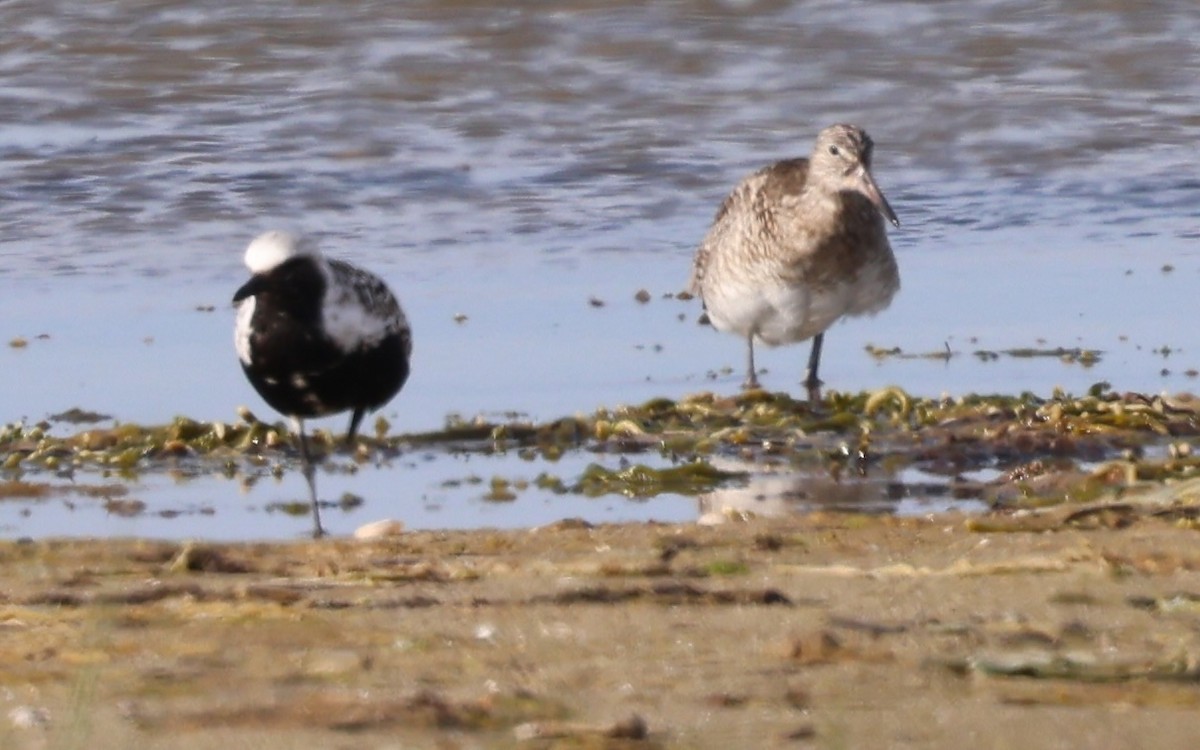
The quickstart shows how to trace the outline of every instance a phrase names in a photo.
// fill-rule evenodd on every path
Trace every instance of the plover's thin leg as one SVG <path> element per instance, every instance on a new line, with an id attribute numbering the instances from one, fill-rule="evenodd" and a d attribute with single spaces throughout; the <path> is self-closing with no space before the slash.
<path id="1" fill-rule="evenodd" d="M 352 414 L 351 419 L 346 437 L 346 445 L 351 448 L 354 444 L 359 425 L 365 413 L 365 408 L 355 408 Z"/>
<path id="2" fill-rule="evenodd" d="M 806 372 L 806 376 L 803 383 L 807 389 L 809 401 L 814 404 L 820 401 L 821 397 L 820 390 L 822 383 L 818 376 L 818 372 L 821 350 L 823 342 L 823 332 L 814 335 Z"/>
<path id="3" fill-rule="evenodd" d="M 315 467 L 311 458 L 306 434 L 304 430 L 303 420 L 293 417 L 293 425 L 299 437 L 304 475 L 308 484 L 314 525 L 313 538 L 319 538 L 326 535 L 321 523 L 319 505 L 316 488 L 315 477 Z"/>
<path id="4" fill-rule="evenodd" d="M 753 334 L 747 338 L 747 371 L 746 378 L 743 384 L 743 389 L 746 390 L 756 389 L 760 387 L 757 377 L 754 359 Z"/>

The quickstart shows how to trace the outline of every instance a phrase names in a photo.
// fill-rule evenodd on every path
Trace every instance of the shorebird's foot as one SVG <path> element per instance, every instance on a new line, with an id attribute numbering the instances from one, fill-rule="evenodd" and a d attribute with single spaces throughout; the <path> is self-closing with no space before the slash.
<path id="1" fill-rule="evenodd" d="M 312 535 L 314 539 L 319 539 L 326 534 L 321 522 L 320 509 L 316 486 L 316 469 L 312 462 L 308 447 L 306 435 L 302 432 L 300 433 L 303 463 L 302 470 L 308 487 L 310 503 L 313 521 L 313 530 Z"/>
<path id="2" fill-rule="evenodd" d="M 804 383 L 806 388 L 810 407 L 816 407 L 822 402 L 821 387 L 824 383 L 818 379 L 813 379 L 809 378 Z"/>
<path id="3" fill-rule="evenodd" d="M 320 511 L 319 503 L 314 495 L 311 499 L 311 511 L 313 523 L 312 538 L 317 539 L 324 537 L 327 533 L 323 527 Z"/>
<path id="4" fill-rule="evenodd" d="M 750 373 L 741 385 L 743 391 L 757 390 L 761 388 L 759 381 L 754 373 Z"/>

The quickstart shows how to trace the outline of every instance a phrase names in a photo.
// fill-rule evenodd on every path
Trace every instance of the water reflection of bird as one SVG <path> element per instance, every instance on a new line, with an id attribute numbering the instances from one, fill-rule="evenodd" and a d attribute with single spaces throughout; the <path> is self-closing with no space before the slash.
<path id="1" fill-rule="evenodd" d="M 408 377 L 412 334 L 400 304 L 381 278 L 342 261 L 324 258 L 312 242 L 284 232 L 270 231 L 253 240 L 245 252 L 245 262 L 253 275 L 232 297 L 238 308 L 234 341 L 239 359 L 249 382 L 269 405 L 290 418 L 297 433 L 312 505 L 315 537 L 323 534 L 316 492 L 314 469 L 302 420 L 347 411 L 352 411 L 346 441 L 352 444 L 364 413 L 380 408 L 398 393 Z"/>
<path id="2" fill-rule="evenodd" d="M 821 130 L 810 157 L 780 161 L 745 178 L 724 201 L 696 254 L 688 291 L 701 297 L 708 318 L 716 329 L 743 335 L 748 343 L 747 388 L 759 387 L 753 358 L 755 339 L 770 346 L 813 339 L 804 385 L 811 401 L 820 400 L 819 362 L 824 331 L 841 317 L 876 313 L 888 306 L 899 287 L 898 271 L 882 218 L 899 227 L 899 221 L 871 175 L 872 140 L 857 126 L 840 124 Z"/>
<path id="3" fill-rule="evenodd" d="M 764 465 L 760 462 L 713 457 L 712 464 L 723 471 L 747 474 L 745 483 L 722 486 L 698 497 L 699 524 L 714 525 L 745 515 L 756 517 L 778 517 L 819 510 L 861 513 L 894 512 L 901 488 L 894 477 L 850 479 L 837 479 L 824 472 L 799 470 L 793 467 Z"/>

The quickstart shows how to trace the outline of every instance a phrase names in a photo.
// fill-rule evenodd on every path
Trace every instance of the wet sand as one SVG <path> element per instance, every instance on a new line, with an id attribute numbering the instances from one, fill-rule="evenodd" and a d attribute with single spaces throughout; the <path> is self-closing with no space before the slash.
<path id="1" fill-rule="evenodd" d="M 991 521 L 952 515 L 915 519 L 824 514 L 738 521 L 715 526 L 635 524 L 594 527 L 571 522 L 525 531 L 414 532 L 379 540 L 217 545 L 110 540 L 11 542 L 0 545 L 6 583 L 0 598 L 5 719 L 0 726 L 3 747 L 631 747 L 919 747 L 924 748 L 1193 747 L 1200 674 L 1200 546 L 1186 516 L 1158 517 L 1132 506 L 1109 504 L 1069 513 L 1053 510 L 1030 530 L 982 531 Z"/>

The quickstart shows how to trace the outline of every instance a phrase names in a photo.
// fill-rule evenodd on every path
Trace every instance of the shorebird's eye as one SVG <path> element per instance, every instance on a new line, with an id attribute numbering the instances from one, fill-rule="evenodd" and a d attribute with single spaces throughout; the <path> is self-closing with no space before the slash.
<path id="1" fill-rule="evenodd" d="M 836 156 L 840 154 L 838 147 L 835 145 L 831 145 L 829 148 L 829 154 Z"/>

